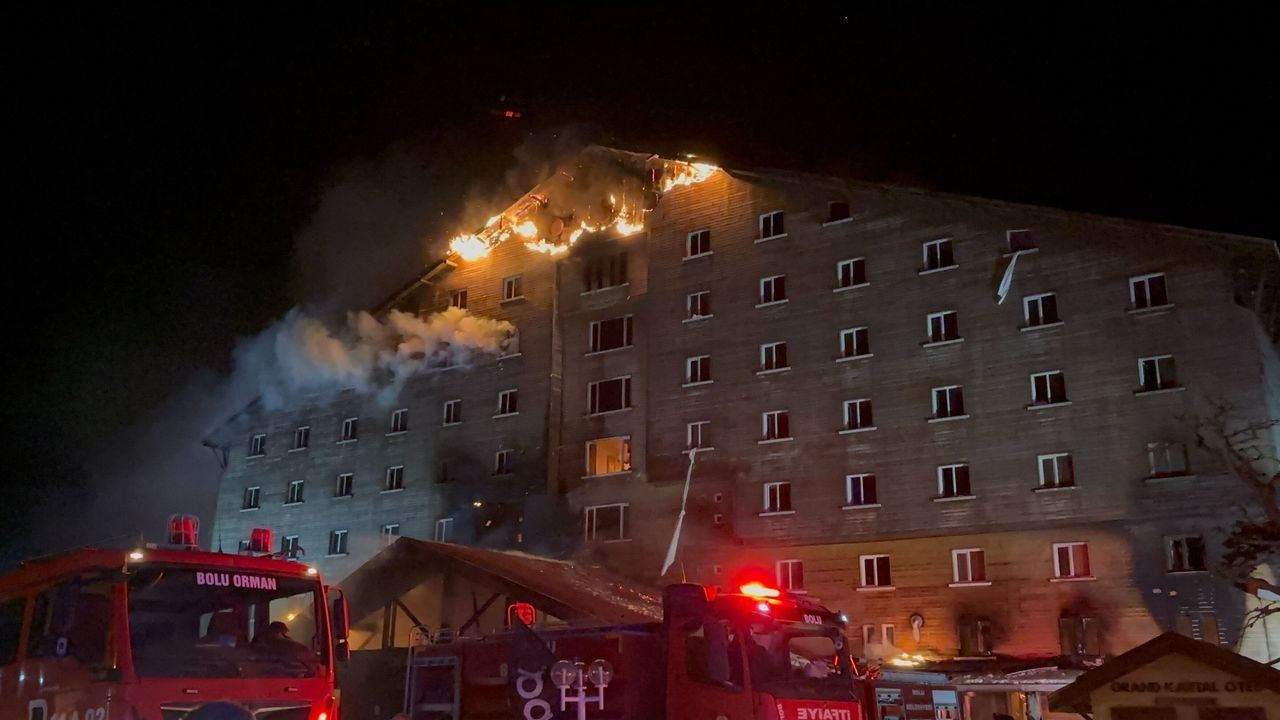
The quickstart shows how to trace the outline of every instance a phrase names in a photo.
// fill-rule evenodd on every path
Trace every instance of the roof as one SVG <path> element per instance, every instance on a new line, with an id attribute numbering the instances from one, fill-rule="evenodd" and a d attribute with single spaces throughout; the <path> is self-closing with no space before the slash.
<path id="1" fill-rule="evenodd" d="M 1202 664 L 1237 676 L 1265 690 L 1280 694 L 1280 671 L 1217 645 L 1192 639 L 1169 631 L 1087 672 L 1070 685 L 1052 694 L 1049 702 L 1053 708 L 1088 711 L 1091 706 L 1091 694 L 1097 689 L 1108 685 L 1115 680 L 1170 654 L 1182 655 Z"/>
<path id="2" fill-rule="evenodd" d="M 662 617 L 660 595 L 608 571 L 573 563 L 511 551 L 491 550 L 402 537 L 362 565 L 337 585 L 346 593 L 353 618 L 365 617 L 393 601 L 434 574 L 453 573 L 477 583 L 494 586 L 514 599 L 531 603 L 552 615 L 573 624 L 629 624 L 660 621 Z"/>

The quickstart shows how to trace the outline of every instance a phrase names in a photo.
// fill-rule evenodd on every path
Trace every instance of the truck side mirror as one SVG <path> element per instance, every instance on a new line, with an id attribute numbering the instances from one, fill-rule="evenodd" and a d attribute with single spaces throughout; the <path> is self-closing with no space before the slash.
<path id="1" fill-rule="evenodd" d="M 349 631 L 349 609 L 345 596 L 341 591 L 331 587 L 329 591 L 338 593 L 332 602 L 331 620 L 335 659 L 339 661 L 350 660 L 350 648 L 348 643 Z"/>

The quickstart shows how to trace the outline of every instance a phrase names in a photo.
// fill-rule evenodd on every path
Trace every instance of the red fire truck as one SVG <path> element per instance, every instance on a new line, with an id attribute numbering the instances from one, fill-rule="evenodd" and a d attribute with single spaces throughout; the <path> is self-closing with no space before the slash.
<path id="1" fill-rule="evenodd" d="M 334 690 L 334 662 L 346 654 L 346 604 L 339 596 L 329 608 L 325 589 L 313 567 L 276 557 L 215 553 L 178 549 L 143 548 L 132 550 L 89 549 L 30 563 L 0 578 L 0 717 L 9 720 L 197 720 L 206 717 L 264 720 L 337 720 L 337 700 Z"/>
<path id="2" fill-rule="evenodd" d="M 472 718 L 506 718 L 534 720 L 568 717 L 625 720 L 842 720 L 959 720 L 956 692 L 949 686 L 908 681 L 870 680 L 860 677 L 847 649 L 844 617 L 802 597 L 753 582 L 742 585 L 738 593 L 718 594 L 697 584 L 672 585 L 663 594 L 663 623 L 599 628 L 530 629 L 517 621 L 512 632 L 486 638 L 420 644 L 411 650 L 406 676 L 405 711 L 411 720 L 460 720 Z"/>

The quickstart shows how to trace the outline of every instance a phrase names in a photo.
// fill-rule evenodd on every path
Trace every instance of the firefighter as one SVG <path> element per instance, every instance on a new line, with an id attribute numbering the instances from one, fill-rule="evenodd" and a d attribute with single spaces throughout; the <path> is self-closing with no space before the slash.
<path id="1" fill-rule="evenodd" d="M 254 644 L 255 649 L 275 658 L 298 661 L 305 665 L 310 672 L 315 670 L 315 658 L 308 648 L 290 638 L 288 626 L 284 622 L 278 621 L 272 621 L 265 629 L 262 635 L 255 639 Z"/>

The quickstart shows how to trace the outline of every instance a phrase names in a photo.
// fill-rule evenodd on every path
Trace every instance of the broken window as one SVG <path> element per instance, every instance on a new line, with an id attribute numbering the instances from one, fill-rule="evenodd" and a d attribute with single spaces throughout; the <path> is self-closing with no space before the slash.
<path id="1" fill-rule="evenodd" d="M 309 442 L 310 426 L 302 426 L 295 429 L 292 450 L 299 450 L 309 447 Z"/>
<path id="2" fill-rule="evenodd" d="M 607 380 L 589 383 L 588 400 L 588 414 L 597 414 L 631 408 L 631 376 L 626 376 Z"/>
<path id="3" fill-rule="evenodd" d="M 1186 476 L 1189 470 L 1186 447 L 1183 443 L 1169 442 L 1150 442 L 1147 446 L 1150 474 L 1152 478 Z"/>
<path id="4" fill-rule="evenodd" d="M 585 291 L 589 292 L 612 287 L 620 286 L 627 283 L 628 279 L 627 270 L 627 254 L 623 252 L 611 255 L 594 257 L 587 260 L 584 266 L 583 277 Z"/>
<path id="5" fill-rule="evenodd" d="M 350 497 L 353 493 L 353 489 L 354 477 L 353 473 L 342 473 L 337 476 L 335 487 L 334 497 Z"/>
<path id="6" fill-rule="evenodd" d="M 348 442 L 358 440 L 358 418 L 352 417 L 343 420 L 340 437 L 340 442 Z"/>
<path id="7" fill-rule="evenodd" d="M 593 440 L 586 442 L 586 475 L 591 476 L 625 472 L 631 470 L 631 445 L 629 436 L 613 437 Z"/>
<path id="8" fill-rule="evenodd" d="M 590 323 L 591 337 L 590 352 L 601 352 L 632 346 L 632 316 L 626 316 L 600 321 L 594 321 Z"/>
<path id="9" fill-rule="evenodd" d="M 1167 537 L 1166 543 L 1167 571 L 1172 572 L 1190 572 L 1207 570 L 1204 539 L 1198 535 Z"/>
<path id="10" fill-rule="evenodd" d="M 462 403 L 461 399 L 454 399 L 445 402 L 443 406 L 443 425 L 449 425 L 456 424 L 462 422 Z"/>
<path id="11" fill-rule="evenodd" d="M 831 201 L 827 203 L 828 214 L 825 223 L 833 223 L 850 218 L 850 203 L 847 201 Z"/>
<path id="12" fill-rule="evenodd" d="M 265 455 L 265 450 L 266 434 L 257 434 L 252 436 L 248 453 L 248 457 L 259 457 Z"/>
<path id="13" fill-rule="evenodd" d="M 1102 655 L 1099 624 L 1097 618 L 1067 615 L 1059 618 L 1060 651 L 1064 655 L 1075 655 L 1098 656 Z"/>
<path id="14" fill-rule="evenodd" d="M 960 645 L 958 655 L 962 657 L 985 657 L 993 654 L 992 633 L 992 624 L 990 620 L 983 618 L 976 618 L 962 617 L 957 625 L 957 632 Z"/>
<path id="15" fill-rule="evenodd" d="M 448 542 L 452 540 L 454 519 L 450 518 L 440 518 L 435 521 L 433 531 L 433 540 L 440 542 Z"/>
<path id="16" fill-rule="evenodd" d="M 712 449 L 712 446 L 709 429 L 709 421 L 697 421 L 687 423 L 686 430 L 687 441 L 686 448 L 707 450 Z"/>
<path id="17" fill-rule="evenodd" d="M 496 451 L 495 456 L 494 475 L 504 475 L 514 473 L 514 451 L 510 449 Z"/>
<path id="18" fill-rule="evenodd" d="M 450 291 L 449 300 L 449 306 L 466 310 L 468 307 L 468 294 L 467 289 L 463 288 Z"/>
<path id="19" fill-rule="evenodd" d="M 500 416 L 518 414 L 518 390 L 514 389 L 506 390 L 500 392 L 498 398 L 497 409 L 495 415 Z"/>
<path id="20" fill-rule="evenodd" d="M 584 509 L 584 532 L 585 540 L 589 542 L 614 542 L 628 539 L 627 517 L 629 505 L 625 503 L 589 506 Z"/>
<path id="21" fill-rule="evenodd" d="M 1036 247 L 1034 241 L 1031 231 L 1027 229 L 1018 229 L 1016 230 L 1008 230 L 1006 234 L 1007 246 L 1010 253 L 1034 249 Z"/>
<path id="22" fill-rule="evenodd" d="M 408 428 L 408 408 L 401 408 L 393 412 L 391 419 L 390 433 L 400 433 L 407 432 Z"/>

